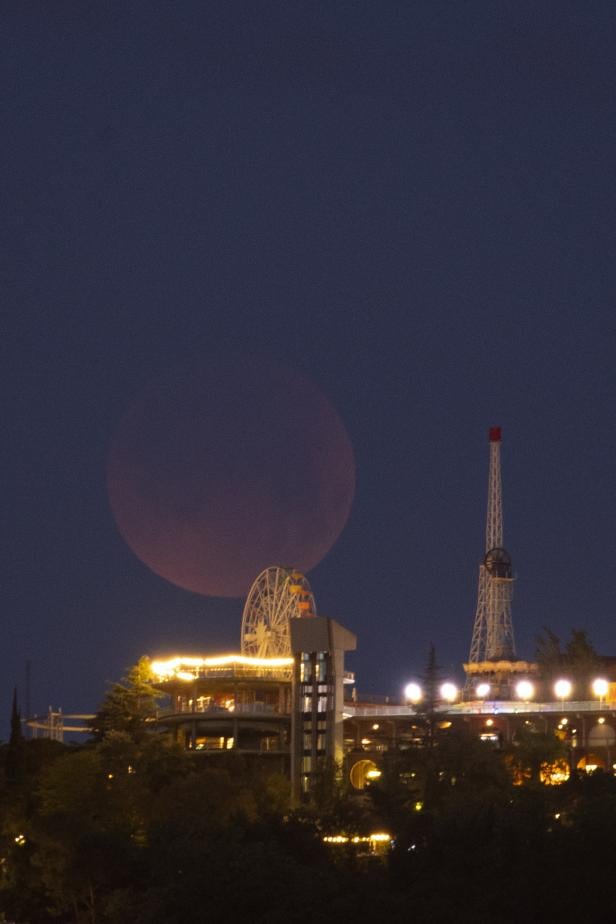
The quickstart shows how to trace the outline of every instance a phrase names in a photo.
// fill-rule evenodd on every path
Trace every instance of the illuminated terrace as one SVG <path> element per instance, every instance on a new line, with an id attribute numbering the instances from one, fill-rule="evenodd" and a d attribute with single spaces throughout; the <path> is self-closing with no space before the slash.
<path id="1" fill-rule="evenodd" d="M 269 679 L 282 682 L 291 680 L 293 658 L 289 657 L 262 658 L 245 656 L 237 654 L 229 654 L 218 656 L 206 657 L 178 656 L 165 660 L 157 660 L 152 663 L 152 670 L 156 682 L 162 684 L 177 680 L 189 682 L 197 680 L 236 679 L 254 680 Z"/>

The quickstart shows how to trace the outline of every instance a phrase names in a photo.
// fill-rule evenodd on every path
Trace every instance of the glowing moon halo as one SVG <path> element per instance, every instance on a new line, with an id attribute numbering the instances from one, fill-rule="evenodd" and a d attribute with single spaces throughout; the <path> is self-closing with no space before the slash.
<path id="1" fill-rule="evenodd" d="M 354 490 L 354 457 L 349 437 L 334 408 L 314 384 L 292 369 L 260 360 L 244 358 L 204 364 L 203 368 L 175 373 L 148 385 L 128 408 L 117 429 L 109 455 L 107 475 L 108 492 L 113 514 L 122 536 L 141 561 L 160 576 L 190 591 L 213 596 L 244 596 L 257 573 L 271 564 L 288 564 L 308 572 L 325 556 L 343 529 L 350 511 Z"/>

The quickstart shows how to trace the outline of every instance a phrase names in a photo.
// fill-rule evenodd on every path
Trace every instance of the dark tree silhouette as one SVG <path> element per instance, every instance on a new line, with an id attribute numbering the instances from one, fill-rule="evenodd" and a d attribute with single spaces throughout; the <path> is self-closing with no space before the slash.
<path id="1" fill-rule="evenodd" d="M 157 700 L 161 698 L 161 692 L 153 685 L 150 661 L 147 657 L 142 657 L 128 672 L 123 681 L 112 685 L 95 717 L 92 726 L 96 740 L 101 741 L 112 732 L 121 732 L 136 742 L 143 740 L 148 733 L 156 714 Z"/>
<path id="2" fill-rule="evenodd" d="M 8 782 L 16 783 L 21 776 L 23 771 L 24 755 L 24 738 L 22 728 L 20 712 L 18 706 L 17 693 L 17 689 L 14 688 L 11 712 L 9 744 L 6 750 L 5 763 L 5 773 Z"/>

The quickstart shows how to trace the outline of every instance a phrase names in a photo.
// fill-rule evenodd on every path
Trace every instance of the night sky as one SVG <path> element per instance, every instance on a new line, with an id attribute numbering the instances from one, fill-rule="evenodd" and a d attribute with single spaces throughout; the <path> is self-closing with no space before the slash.
<path id="1" fill-rule="evenodd" d="M 295 369 L 325 393 L 346 427 L 355 453 L 356 489 L 348 525 L 325 559 L 309 573 L 320 613 L 332 616 L 357 633 L 360 647 L 351 660 L 360 690 L 396 694 L 424 665 L 431 640 L 445 672 L 459 678 L 470 642 L 484 529 L 489 425 L 502 424 L 505 534 L 517 577 L 513 614 L 519 656 L 532 658 L 536 634 L 547 624 L 562 637 L 574 626 L 587 629 L 598 650 L 616 654 L 615 481 L 616 4 L 609 2 L 230 2 L 109 2 L 16 0 L 5 7 L 1 329 L 4 527 L 0 709 L 7 716 L 14 682 L 24 698 L 24 661 L 32 661 L 32 710 L 89 711 L 139 655 L 237 650 L 243 600 L 204 597 L 175 587 L 145 567 L 124 542 L 113 520 L 106 487 L 106 463 L 113 435 L 135 394 L 173 369 L 206 365 L 231 352 L 254 353 Z"/>

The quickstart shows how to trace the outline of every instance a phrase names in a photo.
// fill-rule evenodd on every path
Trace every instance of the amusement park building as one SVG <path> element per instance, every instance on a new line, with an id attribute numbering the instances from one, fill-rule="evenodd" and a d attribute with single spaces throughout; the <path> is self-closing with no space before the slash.
<path id="1" fill-rule="evenodd" d="M 289 626 L 291 657 L 262 657 L 239 655 L 205 658 L 179 658 L 152 664 L 159 686 L 168 698 L 168 706 L 159 712 L 158 727 L 167 730 L 188 749 L 215 757 L 231 752 L 250 763 L 273 769 L 290 777 L 296 797 L 313 789 L 319 776 L 332 766 L 341 764 L 344 756 L 344 682 L 344 652 L 355 648 L 355 636 L 331 618 L 294 619 Z"/>
<path id="2" fill-rule="evenodd" d="M 344 671 L 344 652 L 355 648 L 355 637 L 333 620 L 320 617 L 291 623 L 293 653 L 290 658 L 262 659 L 231 655 L 222 657 L 182 659 L 155 664 L 161 690 L 168 695 L 168 705 L 160 711 L 159 725 L 188 749 L 214 760 L 234 755 L 253 765 L 288 775 L 298 799 L 312 788 L 320 774 L 335 763 L 355 788 L 361 789 L 397 758 L 422 745 L 426 730 L 420 706 L 404 702 L 378 702 L 353 694 L 352 675 Z M 574 701 L 557 700 L 535 679 L 538 701 L 469 699 L 454 703 L 440 702 L 435 708 L 435 719 L 442 730 L 465 730 L 495 749 L 510 746 L 522 730 L 553 733 L 562 740 L 567 756 L 566 771 L 599 767 L 612 772 L 616 763 L 616 683 L 609 683 L 604 696 Z"/>

